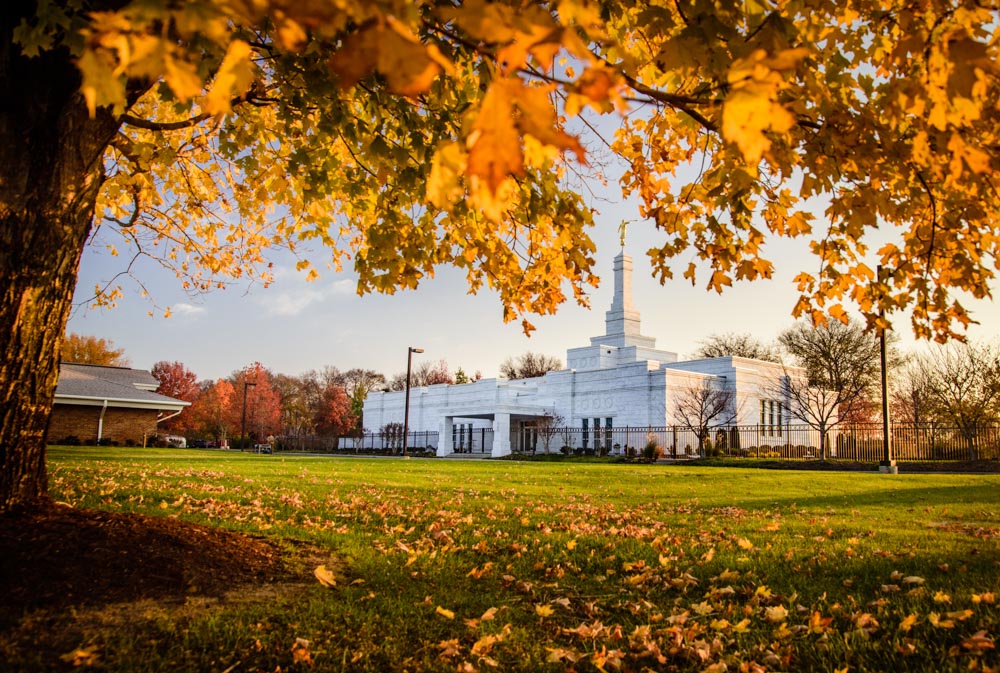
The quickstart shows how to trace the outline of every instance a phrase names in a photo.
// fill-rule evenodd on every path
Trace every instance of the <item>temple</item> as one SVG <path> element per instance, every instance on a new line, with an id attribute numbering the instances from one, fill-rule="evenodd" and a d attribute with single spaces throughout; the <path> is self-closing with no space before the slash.
<path id="1" fill-rule="evenodd" d="M 623 428 L 662 428 L 690 423 L 690 410 L 684 405 L 712 390 L 727 391 L 728 409 L 712 418 L 712 425 L 727 426 L 767 423 L 780 433 L 786 402 L 776 398 L 784 372 L 782 365 L 732 356 L 679 362 L 677 353 L 656 349 L 656 338 L 642 335 L 640 315 L 632 300 L 632 259 L 623 252 L 614 259 L 614 294 L 610 309 L 605 313 L 605 333 L 591 338 L 590 345 L 567 349 L 567 369 L 524 380 L 487 379 L 465 384 L 427 386 L 410 389 L 409 431 L 435 437 L 431 444 L 439 456 L 472 449 L 498 458 L 514 451 L 537 450 L 540 440 L 547 452 L 554 446 L 608 452 L 622 451 L 632 439 L 620 437 Z M 363 413 L 365 429 L 376 433 L 388 425 L 403 423 L 405 392 L 380 392 L 368 394 Z M 546 430 L 555 422 L 563 430 L 553 439 Z"/>

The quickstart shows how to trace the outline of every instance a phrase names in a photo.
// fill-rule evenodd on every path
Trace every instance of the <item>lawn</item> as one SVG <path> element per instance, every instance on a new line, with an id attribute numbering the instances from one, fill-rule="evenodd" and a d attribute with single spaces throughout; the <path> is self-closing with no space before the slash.
<path id="1" fill-rule="evenodd" d="M 82 618 L 76 663 L 110 671 L 582 671 L 957 671 L 997 669 L 1000 662 L 994 643 L 1000 632 L 1000 475 L 888 475 L 681 466 L 260 456 L 209 451 L 54 447 L 49 458 L 51 495 L 77 507 L 175 517 L 277 539 L 302 558 L 326 555 L 334 586 L 327 586 L 306 572 L 308 580 L 259 591 L 244 586 L 227 599 L 131 609 L 127 621 L 102 615 L 30 615 L 26 621 L 65 628 Z M 37 668 L 41 659 L 0 633 L 0 650 L 12 670 Z"/>

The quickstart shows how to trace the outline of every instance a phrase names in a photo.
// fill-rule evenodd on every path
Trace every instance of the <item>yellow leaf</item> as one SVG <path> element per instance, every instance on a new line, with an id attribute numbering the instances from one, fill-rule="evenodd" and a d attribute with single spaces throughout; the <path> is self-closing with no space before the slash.
<path id="1" fill-rule="evenodd" d="M 454 619 L 455 615 L 453 611 L 446 609 L 440 606 L 436 606 L 436 613 L 442 616 L 447 619 L 452 620 Z"/>
<path id="2" fill-rule="evenodd" d="M 326 587 L 335 587 L 336 583 L 335 578 L 333 573 L 323 565 L 320 565 L 314 569 L 314 575 L 320 583 L 322 585 Z"/>
<path id="3" fill-rule="evenodd" d="M 546 604 L 535 604 L 535 611 L 537 615 L 544 618 L 552 615 L 554 611 L 552 607 Z"/>
<path id="4" fill-rule="evenodd" d="M 494 619 L 496 614 L 498 610 L 496 607 L 492 607 L 485 612 L 480 618 L 483 621 L 489 621 Z"/>
<path id="5" fill-rule="evenodd" d="M 202 88 L 202 83 L 194 65 L 185 61 L 179 61 L 167 55 L 164 60 L 165 73 L 164 79 L 178 99 L 185 101 L 198 96 Z"/>
<path id="6" fill-rule="evenodd" d="M 780 606 L 765 607 L 765 616 L 767 620 L 773 623 L 777 623 L 785 621 L 787 619 L 788 611 L 784 606 Z"/>
<path id="7" fill-rule="evenodd" d="M 917 623 L 918 619 L 917 615 L 912 613 L 902 620 L 899 626 L 899 630 L 905 633 L 909 632 L 916 623 Z"/>
<path id="8" fill-rule="evenodd" d="M 584 149 L 577 138 L 564 132 L 558 125 L 555 108 L 550 97 L 554 87 L 524 86 L 519 79 L 510 79 L 507 84 L 509 92 L 521 114 L 518 118 L 517 124 L 523 133 L 531 135 L 543 143 L 560 149 L 573 151 L 580 162 L 584 164 Z"/>
<path id="9" fill-rule="evenodd" d="M 520 176 L 524 174 L 523 157 L 520 138 L 514 124 L 514 111 L 507 87 L 501 82 L 494 81 L 483 100 L 472 131 L 468 138 L 468 157 L 467 170 L 470 175 L 481 178 L 492 192 L 496 193 L 502 182 L 509 176 Z"/>
<path id="10" fill-rule="evenodd" d="M 310 641 L 302 638 L 296 638 L 295 642 L 292 647 L 293 661 L 294 664 L 305 664 L 311 666 L 314 664 L 309 651 Z"/>
<path id="11" fill-rule="evenodd" d="M 99 657 L 96 646 L 91 646 L 87 648 L 78 648 L 70 652 L 60 655 L 61 660 L 75 667 L 89 667 L 97 664 Z"/>
<path id="12" fill-rule="evenodd" d="M 229 46 L 212 84 L 204 100 L 205 111 L 211 114 L 218 114 L 228 112 L 231 108 L 231 100 L 236 96 L 244 93 L 248 90 L 254 79 L 254 67 L 250 57 L 252 52 L 250 46 L 242 40 L 234 40 Z"/>
<path id="13" fill-rule="evenodd" d="M 429 201 L 438 208 L 446 208 L 463 195 L 459 177 L 466 171 L 467 158 L 464 149 L 457 142 L 448 142 L 438 147 L 432 160 L 430 173 L 427 181 L 426 194 Z"/>

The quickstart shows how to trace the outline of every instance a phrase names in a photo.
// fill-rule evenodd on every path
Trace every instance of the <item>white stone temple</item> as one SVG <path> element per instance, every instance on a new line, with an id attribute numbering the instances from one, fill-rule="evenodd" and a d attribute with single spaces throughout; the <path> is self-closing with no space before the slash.
<path id="1" fill-rule="evenodd" d="M 677 353 L 656 349 L 656 339 L 640 334 L 640 315 L 632 300 L 632 259 L 623 253 L 614 259 L 614 297 L 605 319 L 605 334 L 590 338 L 590 345 L 567 349 L 567 369 L 524 380 L 487 379 L 465 384 L 416 387 L 410 390 L 409 428 L 411 432 L 437 432 L 436 454 L 442 456 L 474 446 L 494 457 L 537 448 L 539 419 L 555 417 L 561 426 L 575 429 L 572 439 L 548 438 L 556 449 L 566 441 L 588 448 L 621 436 L 624 428 L 640 429 L 638 440 L 615 440 L 616 451 L 623 442 L 640 445 L 647 429 L 683 425 L 677 407 L 697 389 L 708 388 L 734 391 L 734 403 L 727 418 L 714 421 L 726 425 L 756 425 L 772 428 L 777 439 L 788 420 L 786 402 L 774 398 L 785 373 L 782 365 L 732 356 L 679 362 Z M 369 394 L 362 411 L 366 430 L 376 432 L 390 423 L 404 423 L 405 392 L 378 392 Z"/>

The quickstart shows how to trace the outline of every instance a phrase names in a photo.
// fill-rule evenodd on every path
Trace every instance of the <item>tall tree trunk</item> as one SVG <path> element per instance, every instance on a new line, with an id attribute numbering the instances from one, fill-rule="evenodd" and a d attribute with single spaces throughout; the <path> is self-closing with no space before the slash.
<path id="1" fill-rule="evenodd" d="M 80 78 L 67 51 L 58 49 L 28 60 L 12 42 L 12 30 L 20 21 L 18 9 L 33 13 L 33 3 L 17 3 L 0 17 L 0 513 L 40 503 L 46 499 L 45 440 L 58 374 L 59 352 L 73 294 L 80 256 L 93 218 L 96 196 L 102 179 L 102 155 L 118 125 L 107 111 L 90 118 L 79 92 Z"/>

